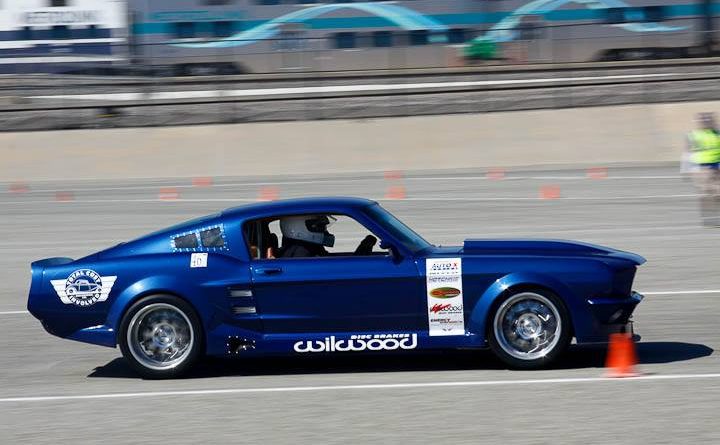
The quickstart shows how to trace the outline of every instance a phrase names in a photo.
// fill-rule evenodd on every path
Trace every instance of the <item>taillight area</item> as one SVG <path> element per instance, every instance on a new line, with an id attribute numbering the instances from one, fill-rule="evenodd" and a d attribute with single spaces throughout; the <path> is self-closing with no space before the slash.
<path id="1" fill-rule="evenodd" d="M 33 262 L 31 265 L 31 279 L 30 286 L 28 294 L 28 299 L 27 306 L 28 310 L 32 313 L 33 312 L 32 308 L 33 298 L 34 295 L 38 295 L 41 291 L 42 283 L 42 277 L 44 268 L 39 262 Z"/>
<path id="2" fill-rule="evenodd" d="M 73 262 L 72 258 L 60 257 L 53 257 L 31 262 L 31 280 L 28 298 L 27 308 L 35 317 L 41 319 L 37 309 L 43 302 L 35 300 L 42 299 L 43 293 L 43 287 L 45 271 L 49 268 L 56 266 L 61 266 Z"/>

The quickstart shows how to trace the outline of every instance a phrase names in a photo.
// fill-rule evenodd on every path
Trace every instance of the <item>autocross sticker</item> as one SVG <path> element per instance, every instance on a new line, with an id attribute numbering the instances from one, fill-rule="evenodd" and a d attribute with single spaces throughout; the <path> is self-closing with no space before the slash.
<path id="1" fill-rule="evenodd" d="M 51 284 L 61 300 L 65 304 L 74 304 L 78 306 L 90 306 L 98 302 L 106 301 L 108 297 L 113 285 L 116 280 L 117 276 L 108 276 L 102 277 L 94 271 L 89 269 L 81 269 L 74 271 L 66 280 L 51 280 Z"/>
<path id="2" fill-rule="evenodd" d="M 426 260 L 427 309 L 429 324 L 429 336 L 465 335 L 464 320 L 464 313 L 462 289 L 462 263 L 460 258 L 431 258 Z"/>

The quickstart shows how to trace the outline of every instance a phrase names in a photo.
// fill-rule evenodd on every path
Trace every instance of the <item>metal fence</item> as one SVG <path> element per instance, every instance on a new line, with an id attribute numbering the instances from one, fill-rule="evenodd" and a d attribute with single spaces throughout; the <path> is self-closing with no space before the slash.
<path id="1" fill-rule="evenodd" d="M 535 109 L 618 105 L 622 104 L 720 100 L 720 66 L 714 58 L 700 63 L 664 65 L 632 62 L 601 68 L 565 69 L 550 71 L 524 70 L 503 70 L 415 76 L 409 75 L 390 78 L 347 77 L 282 79 L 270 82 L 259 80 L 249 81 L 238 75 L 225 78 L 163 78 L 137 79 L 121 78 L 111 81 L 105 78 L 78 76 L 51 78 L 27 79 L 21 84 L 0 84 L 0 128 L 4 131 L 156 126 L 274 121 L 374 118 L 378 117 L 473 113 Z"/>

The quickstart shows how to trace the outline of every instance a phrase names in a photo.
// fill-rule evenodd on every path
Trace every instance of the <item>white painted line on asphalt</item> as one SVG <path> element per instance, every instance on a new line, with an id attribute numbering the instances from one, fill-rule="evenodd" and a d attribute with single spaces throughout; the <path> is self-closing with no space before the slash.
<path id="1" fill-rule="evenodd" d="M 98 94 L 45 95 L 35 96 L 30 96 L 31 99 L 63 99 L 117 101 L 161 100 L 237 97 L 269 96 L 295 94 L 351 93 L 356 92 L 419 90 L 428 90 L 448 88 L 534 84 L 562 84 L 572 82 L 607 80 L 607 81 L 688 76 L 690 73 L 657 73 L 651 74 L 614 75 L 524 79 L 489 80 L 483 81 L 430 82 L 420 83 L 342 85 L 330 86 L 292 87 L 243 89 L 229 90 L 198 90 L 154 92 L 141 92 Z"/>
<path id="2" fill-rule="evenodd" d="M 92 187 L 70 188 L 76 192 L 122 191 L 133 190 L 157 190 L 162 187 L 189 189 L 243 187 L 263 186 L 272 185 L 303 185 L 326 184 L 347 183 L 371 181 L 379 181 L 383 178 L 376 178 L 372 179 L 364 178 L 349 178 L 349 179 L 307 180 L 285 181 L 244 182 L 226 183 L 216 183 L 206 187 L 200 187 L 190 184 L 183 184 L 161 183 L 149 185 L 122 186 L 112 187 Z M 24 193 L 55 193 L 60 189 L 31 189 Z"/>
<path id="3" fill-rule="evenodd" d="M 518 233 L 524 234 L 529 232 L 532 233 L 613 233 L 657 231 L 666 232 L 675 230 L 697 232 L 703 233 L 699 229 L 697 220 L 688 220 L 685 225 L 661 226 L 656 226 L 650 227 L 646 226 L 620 227 L 588 227 L 580 228 L 557 225 L 518 226 L 513 228 L 508 228 L 504 230 L 485 230 L 481 232 L 476 232 L 474 235 L 466 230 L 450 228 L 426 228 L 416 229 L 420 233 L 438 233 L 448 235 L 458 235 L 463 236 L 468 235 L 467 238 L 476 237 L 484 238 L 491 237 L 497 237 L 501 238 L 510 237 L 517 237 Z M 76 245 L 77 241 L 62 243 L 69 245 Z M 24 246 L 21 242 L 17 246 Z"/>
<path id="4" fill-rule="evenodd" d="M 2 311 L 1 310 L 0 315 L 21 315 L 29 314 L 29 312 L 25 310 L 21 311 Z"/>
<path id="5" fill-rule="evenodd" d="M 157 198 L 145 198 L 143 199 L 94 199 L 88 200 L 78 199 L 80 200 L 66 202 L 62 201 L 33 200 L 21 201 L 0 201 L 0 205 L 11 204 L 57 204 L 66 205 L 90 203 L 90 204 L 113 203 L 155 203 L 162 202 L 166 203 L 181 202 L 258 202 L 258 199 L 244 198 L 205 198 L 191 199 L 183 198 L 162 200 Z"/>
<path id="6" fill-rule="evenodd" d="M 161 397 L 196 396 L 231 395 L 237 394 L 340 391 L 357 390 L 381 390 L 427 388 L 466 387 L 497 386 L 532 385 L 572 384 L 581 383 L 622 383 L 669 380 L 710 379 L 720 378 L 720 373 L 706 374 L 649 375 L 636 377 L 622 378 L 591 377 L 509 380 L 405 383 L 389 384 L 369 384 L 313 386 L 274 387 L 216 389 L 164 391 L 115 393 L 80 395 L 34 396 L 0 398 L 0 403 L 21 403 L 61 401 Z"/>
<path id="7" fill-rule="evenodd" d="M 644 295 L 684 295 L 705 294 L 720 294 L 720 290 L 699 290 L 691 291 L 658 291 L 640 292 Z"/>
<path id="8" fill-rule="evenodd" d="M 444 201 L 461 202 L 540 201 L 605 201 L 628 200 L 667 199 L 679 199 L 696 198 L 703 195 L 696 193 L 687 194 L 651 195 L 621 196 L 573 197 L 563 196 L 556 198 L 546 199 L 539 197 L 407 197 L 402 199 L 374 198 L 375 201 L 384 202 L 415 201 L 440 202 Z M 38 200 L 10 201 L 0 201 L 0 205 L 43 204 L 52 204 L 67 205 L 88 203 L 92 204 L 113 203 L 149 203 L 164 202 L 168 203 L 197 202 L 258 202 L 258 198 L 180 198 L 167 200 L 143 198 L 144 199 L 78 199 L 74 201 Z"/>
<path id="9" fill-rule="evenodd" d="M 384 177 L 371 177 L 367 178 L 335 178 L 304 180 L 276 181 L 247 182 L 215 183 L 207 188 L 249 187 L 275 185 L 315 185 L 362 182 L 380 183 L 384 182 Z M 198 189 L 202 187 L 189 184 L 155 183 L 146 185 L 134 185 L 110 187 L 73 187 L 30 189 L 24 193 L 28 194 L 53 193 L 70 189 L 76 192 L 94 192 L 140 190 L 156 190 L 160 187 L 169 187 L 185 189 Z M 466 180 L 481 181 L 491 180 L 486 176 L 406 176 L 404 180 L 416 182 L 425 181 L 462 181 Z M 510 173 L 501 181 L 526 180 L 579 180 L 584 181 L 589 179 L 586 175 L 566 176 L 514 176 Z M 636 180 L 659 179 L 682 179 L 681 175 L 618 176 L 617 176 L 611 175 L 601 180 Z"/>
<path id="10" fill-rule="evenodd" d="M 491 180 L 499 182 L 503 181 L 522 180 L 580 180 L 585 181 L 591 179 L 587 175 L 557 176 L 514 176 L 511 172 L 507 172 L 504 178 L 495 180 L 484 176 L 456 176 L 444 177 L 440 176 L 426 177 L 409 177 L 403 178 L 409 180 Z M 601 181 L 608 180 L 637 180 L 660 179 L 683 179 L 682 175 L 667 175 L 617 176 L 609 175 L 599 180 Z"/>
<path id="11" fill-rule="evenodd" d="M 407 197 L 400 200 L 396 199 L 375 199 L 378 201 L 465 201 L 471 202 L 476 201 L 559 201 L 567 200 L 580 201 L 605 201 L 647 199 L 678 199 L 693 198 L 702 196 L 701 194 L 693 193 L 691 194 L 648 195 L 624 196 L 611 196 L 583 197 L 561 196 L 557 198 L 552 198 L 546 199 L 539 197 Z"/>

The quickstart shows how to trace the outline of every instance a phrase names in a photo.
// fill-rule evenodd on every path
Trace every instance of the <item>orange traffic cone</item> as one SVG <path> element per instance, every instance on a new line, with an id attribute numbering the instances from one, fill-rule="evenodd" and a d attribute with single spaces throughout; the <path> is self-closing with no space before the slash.
<path id="1" fill-rule="evenodd" d="M 57 191 L 55 194 L 55 201 L 62 202 L 67 202 L 74 201 L 74 193 L 70 191 Z"/>
<path id="2" fill-rule="evenodd" d="M 196 177 L 192 178 L 192 186 L 195 187 L 209 187 L 213 185 L 213 178 L 211 177 Z"/>
<path id="3" fill-rule="evenodd" d="M 9 193 L 26 193 L 29 191 L 29 187 L 27 183 L 21 182 L 14 182 L 16 183 L 11 183 L 8 188 Z"/>
<path id="4" fill-rule="evenodd" d="M 279 199 L 280 193 L 280 188 L 275 186 L 264 186 L 259 189 L 258 201 L 274 201 Z"/>
<path id="5" fill-rule="evenodd" d="M 403 175 L 403 171 L 397 170 L 391 170 L 389 171 L 385 171 L 384 174 L 384 178 L 387 180 L 399 180 L 403 179 L 404 173 Z"/>
<path id="6" fill-rule="evenodd" d="M 634 343 L 630 334 L 624 333 L 616 333 L 610 335 L 606 365 L 607 370 L 604 377 L 620 378 L 625 377 L 635 377 L 641 375 L 635 368 L 637 360 Z"/>
<path id="7" fill-rule="evenodd" d="M 592 167 L 588 169 L 587 170 L 587 176 L 591 179 L 604 179 L 608 177 L 608 171 L 607 167 Z"/>
<path id="8" fill-rule="evenodd" d="M 505 170 L 501 168 L 495 168 L 488 170 L 486 174 L 486 178 L 489 180 L 502 180 L 505 178 L 506 174 Z"/>
<path id="9" fill-rule="evenodd" d="M 164 201 L 171 201 L 179 199 L 180 194 L 177 188 L 173 187 L 163 187 L 159 189 L 158 199 Z"/>
<path id="10" fill-rule="evenodd" d="M 392 200 L 401 200 L 406 198 L 406 191 L 404 186 L 400 185 L 392 185 L 388 187 L 385 195 L 385 199 Z"/>
<path id="11" fill-rule="evenodd" d="M 540 193 L 539 195 L 540 199 L 548 200 L 549 199 L 559 199 L 561 195 L 560 187 L 556 185 L 545 185 L 540 188 Z"/>

